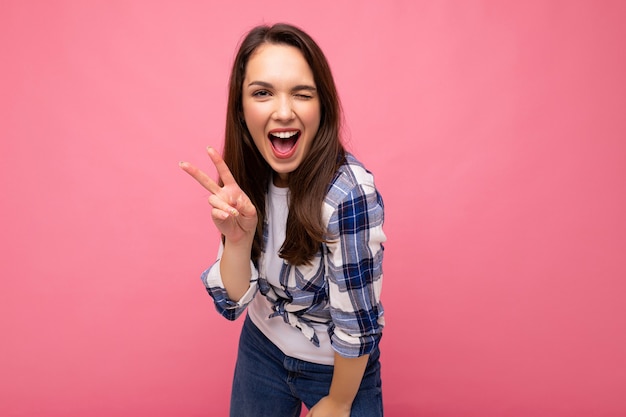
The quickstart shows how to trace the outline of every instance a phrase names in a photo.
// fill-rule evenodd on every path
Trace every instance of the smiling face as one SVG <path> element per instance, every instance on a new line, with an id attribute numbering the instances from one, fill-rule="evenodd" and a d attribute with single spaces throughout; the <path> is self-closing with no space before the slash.
<path id="1" fill-rule="evenodd" d="M 288 45 L 267 43 L 260 46 L 251 56 L 247 63 L 245 76 L 242 87 L 242 101 L 244 118 L 248 129 L 257 148 L 265 160 L 275 172 L 274 181 L 276 186 L 287 187 L 288 174 L 296 170 L 306 156 L 317 133 L 320 123 L 320 103 L 312 71 L 301 52 L 296 48 Z"/>

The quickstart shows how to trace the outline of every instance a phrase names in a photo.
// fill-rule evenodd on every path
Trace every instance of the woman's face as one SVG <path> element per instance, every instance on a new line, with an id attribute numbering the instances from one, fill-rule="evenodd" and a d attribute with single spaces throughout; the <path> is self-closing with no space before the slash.
<path id="1" fill-rule="evenodd" d="M 320 103 L 312 71 L 302 54 L 297 48 L 282 44 L 267 44 L 260 45 L 249 59 L 242 88 L 242 98 L 244 118 L 255 145 L 263 157 L 275 172 L 274 182 L 277 186 L 286 187 L 288 175 L 298 167 L 304 159 L 318 130 L 320 122 Z"/>

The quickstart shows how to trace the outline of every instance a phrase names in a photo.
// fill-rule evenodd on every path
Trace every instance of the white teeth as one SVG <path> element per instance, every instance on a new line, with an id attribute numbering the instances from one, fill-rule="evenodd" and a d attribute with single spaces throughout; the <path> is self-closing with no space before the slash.
<path id="1" fill-rule="evenodd" d="M 288 132 L 277 132 L 271 133 L 271 135 L 281 139 L 287 139 L 298 134 L 298 131 L 292 131 Z"/>

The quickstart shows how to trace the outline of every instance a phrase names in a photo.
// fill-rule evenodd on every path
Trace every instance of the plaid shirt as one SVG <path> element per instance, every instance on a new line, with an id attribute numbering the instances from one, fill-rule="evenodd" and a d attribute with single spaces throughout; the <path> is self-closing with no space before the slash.
<path id="1" fill-rule="evenodd" d="M 384 324 L 383 309 L 380 300 L 382 280 L 383 243 L 386 239 L 382 229 L 384 214 L 383 201 L 374 184 L 373 176 L 352 155 L 346 154 L 346 162 L 339 169 L 326 195 L 322 210 L 322 218 L 327 228 L 328 243 L 323 244 L 310 265 L 294 266 L 284 262 L 279 279 L 281 287 L 276 289 L 268 282 L 264 264 L 265 254 L 261 255 L 257 268 L 251 261 L 252 272 L 250 288 L 239 301 L 230 300 L 222 283 L 219 266 L 222 247 L 216 262 L 202 274 L 202 280 L 215 303 L 218 312 L 231 321 L 236 319 L 258 292 L 268 298 L 273 305 L 274 312 L 270 317 L 280 316 L 288 324 L 299 329 L 313 344 L 320 345 L 311 323 L 327 324 L 333 350 L 345 357 L 358 357 L 369 353 L 378 345 Z M 264 237 L 266 241 L 268 228 L 266 223 Z"/>

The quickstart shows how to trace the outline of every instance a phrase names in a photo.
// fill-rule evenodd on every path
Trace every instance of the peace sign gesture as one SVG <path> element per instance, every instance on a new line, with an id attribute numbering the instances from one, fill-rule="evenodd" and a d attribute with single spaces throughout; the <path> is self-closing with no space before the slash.
<path id="1" fill-rule="evenodd" d="M 211 193 L 208 201 L 212 208 L 212 218 L 215 225 L 228 241 L 236 243 L 249 239 L 249 243 L 253 240 L 258 220 L 256 210 L 248 197 L 239 187 L 225 162 L 216 150 L 209 146 L 207 152 L 216 169 L 224 185 L 220 186 L 204 172 L 187 162 L 179 162 L 180 167 Z"/>

